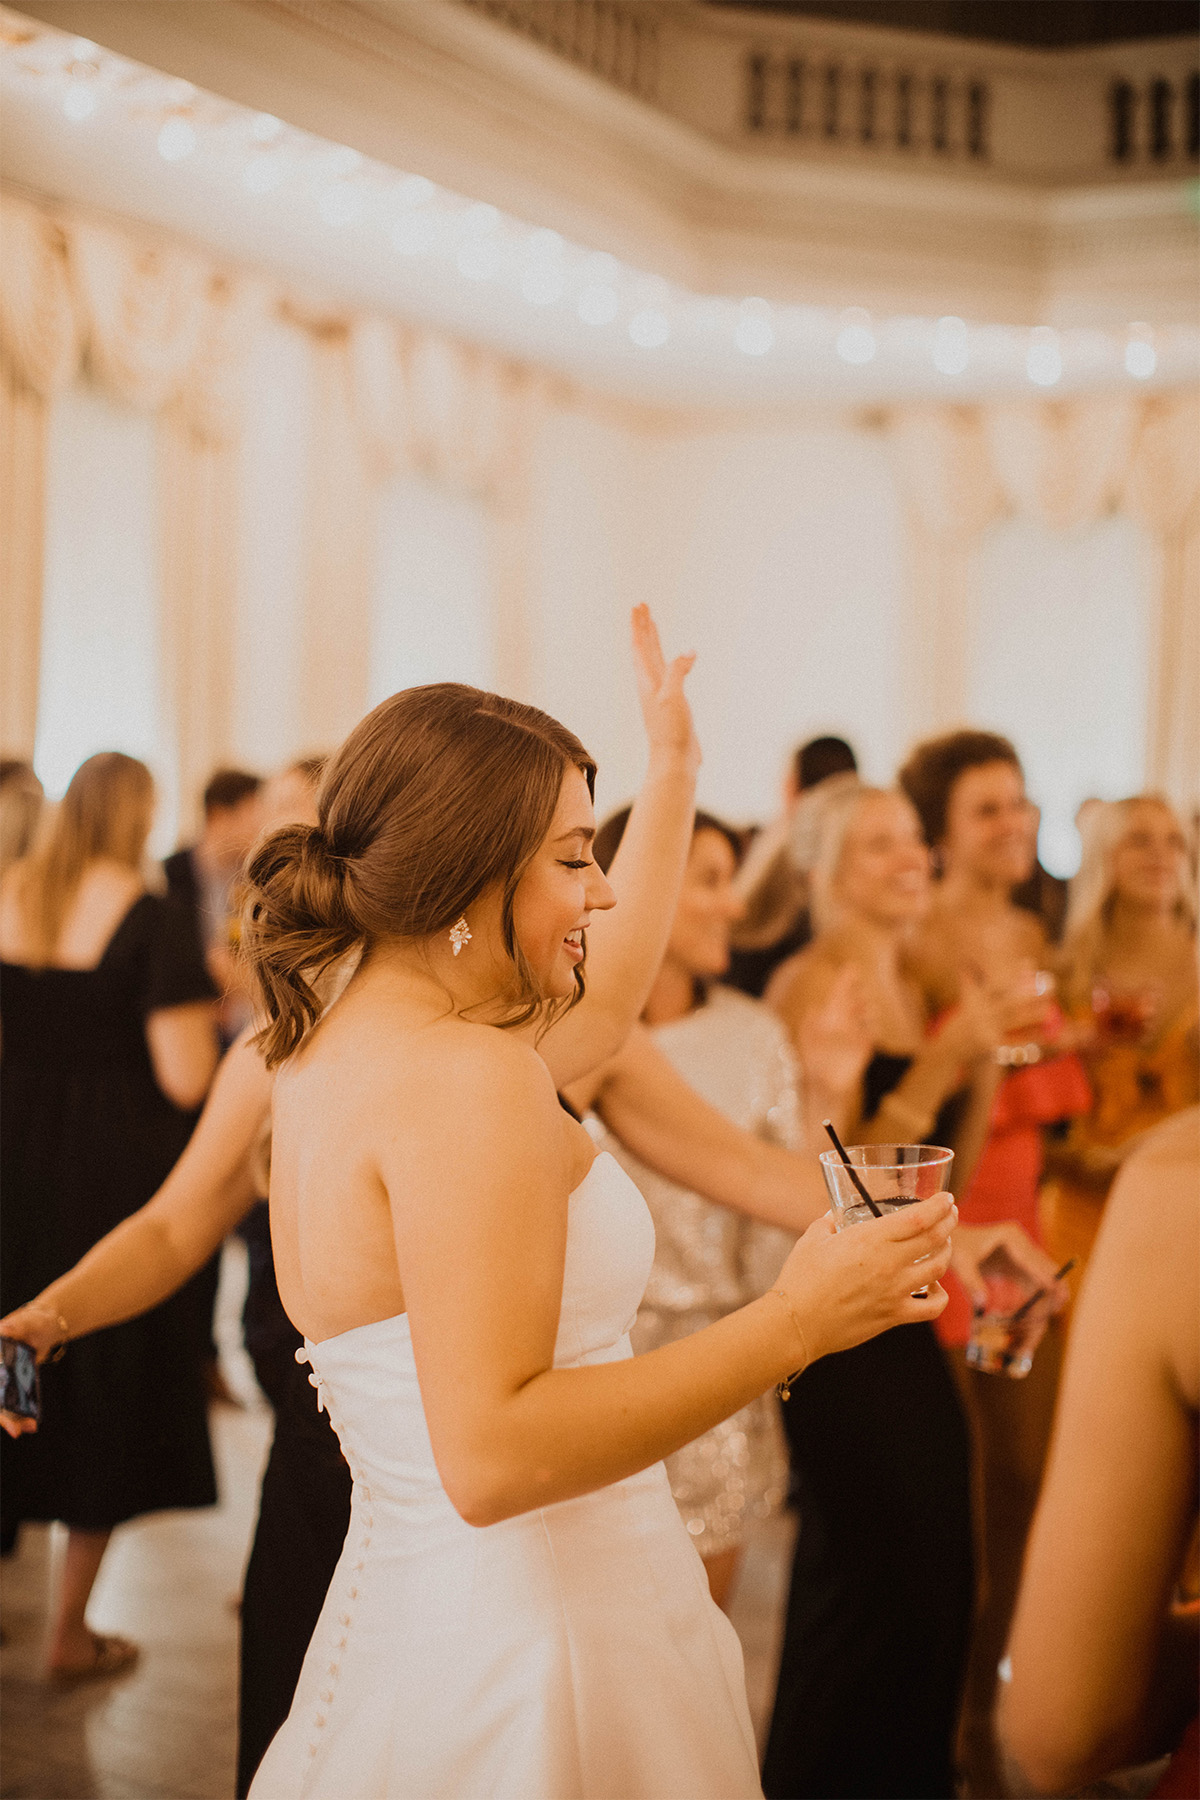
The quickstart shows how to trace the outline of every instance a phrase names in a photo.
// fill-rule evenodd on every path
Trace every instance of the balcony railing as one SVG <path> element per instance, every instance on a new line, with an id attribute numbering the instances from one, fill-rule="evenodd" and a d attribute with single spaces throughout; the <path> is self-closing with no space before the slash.
<path id="1" fill-rule="evenodd" d="M 987 162 L 989 155 L 990 90 L 986 80 L 934 69 L 809 58 L 753 50 L 746 56 L 744 126 L 750 136 L 804 140 Z"/>

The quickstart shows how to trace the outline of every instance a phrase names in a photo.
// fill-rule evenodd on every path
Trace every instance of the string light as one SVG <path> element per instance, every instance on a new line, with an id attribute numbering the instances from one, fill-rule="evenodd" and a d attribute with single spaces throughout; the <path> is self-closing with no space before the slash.
<path id="1" fill-rule="evenodd" d="M 197 147 L 198 137 L 194 127 L 188 119 L 177 115 L 167 119 L 160 128 L 157 140 L 158 153 L 165 161 L 172 162 L 180 161 L 193 154 Z"/>
<path id="2" fill-rule="evenodd" d="M 643 349 L 655 349 L 666 343 L 671 333 L 670 322 L 664 313 L 655 307 L 644 307 L 634 314 L 628 324 L 628 334 L 633 343 Z"/>
<path id="3" fill-rule="evenodd" d="M 80 80 L 73 80 L 67 87 L 63 95 L 62 110 L 65 116 L 73 122 L 81 122 L 91 117 L 96 111 L 98 102 L 94 86 L 90 81 Z"/>
<path id="4" fill-rule="evenodd" d="M 1030 380 L 1037 385 L 1047 387 L 1055 385 L 1061 378 L 1063 371 L 1063 362 L 1058 334 L 1052 327 L 1038 326 L 1031 329 L 1025 362 L 1027 374 Z"/>
<path id="5" fill-rule="evenodd" d="M 277 190 L 285 180 L 288 166 L 286 158 L 280 153 L 257 154 L 246 166 L 242 175 L 242 184 L 250 194 L 264 195 Z"/>
<path id="6" fill-rule="evenodd" d="M 1138 322 L 1130 325 L 1129 334 L 1124 353 L 1124 368 L 1135 379 L 1148 380 L 1156 371 L 1158 360 L 1151 329 L 1147 324 Z"/>
<path id="7" fill-rule="evenodd" d="M 768 302 L 755 296 L 742 301 L 738 309 L 738 317 L 734 333 L 734 343 L 745 355 L 756 356 L 764 355 L 772 349 L 775 339 L 772 310 Z"/>
<path id="8" fill-rule="evenodd" d="M 875 357 L 877 346 L 869 312 L 861 308 L 850 308 L 842 314 L 835 345 L 837 353 L 844 361 L 853 365 L 864 365 Z"/>
<path id="9" fill-rule="evenodd" d="M 969 335 L 965 321 L 955 316 L 944 316 L 936 322 L 933 335 L 932 360 L 935 367 L 941 373 L 952 376 L 965 372 L 969 359 Z"/>
<path id="10" fill-rule="evenodd" d="M 930 390 L 930 367 L 953 381 L 966 375 L 974 392 L 1025 381 L 1050 389 L 1069 376 L 1076 386 L 1113 380 L 1186 379 L 1200 359 L 1200 333 L 1182 325 L 1159 335 L 1141 321 L 1118 333 L 965 322 L 961 317 L 873 319 L 861 306 L 841 311 L 695 293 L 500 211 L 496 206 L 441 189 L 429 178 L 369 161 L 354 147 L 317 138 L 268 113 L 248 110 L 49 28 L 39 31 L 37 59 L 0 52 L 6 82 L 29 89 L 38 84 L 71 123 L 84 126 L 104 106 L 104 130 L 151 131 L 162 160 L 177 164 L 206 152 L 206 173 L 220 173 L 252 196 L 264 197 L 287 187 L 285 206 L 307 201 L 330 227 L 365 226 L 360 242 L 370 255 L 371 231 L 400 258 L 438 257 L 437 279 L 495 285 L 495 293 L 546 310 L 565 300 L 582 326 L 598 330 L 622 320 L 630 342 L 644 352 L 677 345 L 673 365 L 728 379 L 741 356 L 769 360 L 781 377 L 824 379 L 840 361 L 853 367 L 875 362 L 881 379 Z"/>

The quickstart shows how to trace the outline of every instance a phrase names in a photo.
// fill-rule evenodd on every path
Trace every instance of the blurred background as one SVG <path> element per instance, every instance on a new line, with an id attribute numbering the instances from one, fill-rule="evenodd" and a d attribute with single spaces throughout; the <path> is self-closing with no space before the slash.
<path id="1" fill-rule="evenodd" d="M 91 751 L 120 748 L 149 762 L 165 796 L 157 848 L 193 832 L 202 784 L 220 763 L 267 770 L 333 746 L 369 705 L 400 686 L 448 677 L 497 687 L 560 715 L 600 759 L 602 813 L 631 794 L 640 769 L 626 642 L 629 606 L 649 600 L 671 648 L 695 647 L 703 803 L 740 822 L 772 813 L 789 750 L 818 731 L 849 737 L 869 779 L 889 779 L 913 739 L 968 720 L 1014 739 L 1042 814 L 1041 859 L 1058 876 L 1075 871 L 1078 803 L 1155 787 L 1191 813 L 1200 776 L 1197 226 L 1198 85 L 1194 7 L 1152 0 L 822 0 L 782 5 L 626 0 L 49 0 L 0 10 L 4 635 L 4 755 L 30 757 L 51 796 Z"/>

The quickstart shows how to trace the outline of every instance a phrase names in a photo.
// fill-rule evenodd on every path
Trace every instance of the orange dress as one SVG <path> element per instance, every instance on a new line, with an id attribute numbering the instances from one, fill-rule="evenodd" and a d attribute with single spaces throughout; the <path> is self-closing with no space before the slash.
<path id="1" fill-rule="evenodd" d="M 1090 1113 L 1075 1120 L 1065 1142 L 1062 1162 L 1043 1186 L 1040 1204 L 1042 1236 L 1047 1248 L 1060 1264 L 1074 1255 L 1078 1260 L 1071 1287 L 1076 1288 L 1095 1239 L 1115 1170 L 1105 1175 L 1089 1175 L 1081 1164 L 1084 1152 L 1097 1148 L 1114 1149 L 1200 1100 L 1200 1049 L 1197 1001 L 1191 1001 L 1150 1046 L 1125 1042 L 1101 1044 L 1083 1055 L 1096 1099 Z M 1073 1169 L 1071 1151 L 1079 1153 L 1079 1165 Z M 1088 1019 L 1091 1011 L 1076 1015 Z"/>

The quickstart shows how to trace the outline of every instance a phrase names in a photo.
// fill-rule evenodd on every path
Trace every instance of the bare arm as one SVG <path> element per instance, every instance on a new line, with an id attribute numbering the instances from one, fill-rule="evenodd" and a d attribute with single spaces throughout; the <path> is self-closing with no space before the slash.
<path id="1" fill-rule="evenodd" d="M 1195 1283 L 1200 1236 L 1200 1111 L 1174 1119 L 1129 1165 L 1114 1187 L 1076 1313 L 1047 1477 L 1031 1535 L 1010 1646 L 1012 1677 L 999 1714 L 1004 1739 L 1016 1763 L 1044 1793 L 1072 1793 L 1112 1768 L 1149 1757 L 1171 1747 L 1149 1705 L 1166 1697 L 1155 1673 L 1167 1644 L 1168 1605 L 1196 1508 L 1196 1425 L 1200 1370 Z M 1195 1633 L 1193 1624 L 1189 1706 L 1195 1703 Z"/>
<path id="2" fill-rule="evenodd" d="M 154 1077 L 159 1088 L 178 1107 L 188 1111 L 200 1105 L 212 1082 L 220 1054 L 217 1032 L 217 1006 L 207 1000 L 152 1011 L 146 1018 L 145 1031 Z"/>
<path id="3" fill-rule="evenodd" d="M 250 1154 L 269 1115 L 272 1080 L 246 1032 L 226 1055 L 194 1135 L 164 1184 L 145 1206 L 108 1233 L 73 1268 L 0 1323 L 2 1333 L 30 1343 L 43 1355 L 64 1337 L 58 1315 L 67 1323 L 66 1337 L 74 1338 L 142 1314 L 171 1295 L 204 1264 L 256 1197 L 250 1174 Z"/>
<path id="4" fill-rule="evenodd" d="M 592 1107 L 619 1140 L 656 1171 L 715 1202 L 799 1234 L 829 1209 L 828 1197 L 816 1161 L 759 1138 L 741 1129 L 705 1100 L 680 1076 L 643 1027 L 635 1028 L 618 1054 L 592 1079 L 567 1092 L 580 1111 Z"/>
<path id="5" fill-rule="evenodd" d="M 625 1361 L 564 1370 L 552 1367 L 564 1269 L 569 1159 L 561 1150 L 565 1126 L 544 1068 L 510 1037 L 501 1047 L 473 1040 L 444 1061 L 428 1054 L 372 1103 L 397 1134 L 383 1152 L 381 1182 L 390 1199 L 396 1247 L 426 1417 L 441 1479 L 461 1516 L 480 1525 L 599 1488 L 635 1472 L 696 1437 L 796 1367 L 902 1320 L 935 1317 L 945 1302 L 940 1288 L 927 1300 L 911 1299 L 913 1259 L 929 1248 L 935 1277 L 946 1265 L 953 1209 L 943 1197 L 839 1235 L 822 1219 L 796 1246 L 778 1280 L 789 1302 L 772 1293 L 686 1340 Z M 445 1105 L 447 1083 L 456 1096 L 454 1108 Z"/>
<path id="6" fill-rule="evenodd" d="M 684 656 L 667 665 L 648 609 L 643 606 L 633 610 L 634 657 L 649 748 L 648 772 L 633 808 L 609 879 L 619 902 L 612 912 L 597 916 L 588 933 L 585 1000 L 538 1040 L 537 1046 L 559 1088 L 580 1077 L 618 1049 L 641 1012 L 665 952 L 692 837 L 696 773 L 701 759 L 682 683 L 694 660 Z"/>

